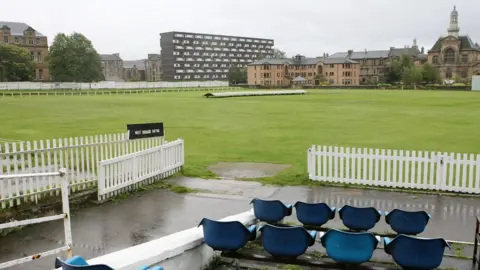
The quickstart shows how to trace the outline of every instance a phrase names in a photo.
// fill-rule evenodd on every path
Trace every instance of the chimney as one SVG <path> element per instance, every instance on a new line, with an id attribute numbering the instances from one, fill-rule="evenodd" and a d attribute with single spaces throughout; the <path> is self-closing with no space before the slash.
<path id="1" fill-rule="evenodd" d="M 346 57 L 350 58 L 353 52 L 353 50 L 348 50 L 348 56 Z"/>
<path id="2" fill-rule="evenodd" d="M 117 53 L 112 54 L 118 57 L 120 57 L 120 55 L 121 54 Z"/>
<path id="3" fill-rule="evenodd" d="M 327 53 L 326 56 L 329 57 L 329 53 Z M 478 45 L 478 44 L 477 43 L 477 45 Z"/>
<path id="4" fill-rule="evenodd" d="M 421 54 L 424 54 L 424 50 L 425 52 L 423 45 L 421 48 Z"/>
<path id="5" fill-rule="evenodd" d="M 395 49 L 395 47 L 390 47 L 390 51 L 391 50 Z"/>

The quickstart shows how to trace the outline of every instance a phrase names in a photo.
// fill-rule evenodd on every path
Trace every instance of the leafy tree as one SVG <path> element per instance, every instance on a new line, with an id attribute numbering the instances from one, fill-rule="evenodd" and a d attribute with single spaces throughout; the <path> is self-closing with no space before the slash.
<path id="1" fill-rule="evenodd" d="M 455 82 L 456 83 L 462 83 L 463 81 L 463 79 L 457 74 L 453 79 Z"/>
<path id="2" fill-rule="evenodd" d="M 440 74 L 438 70 L 434 68 L 431 64 L 427 63 L 425 63 L 422 68 L 423 81 L 429 83 L 433 84 L 442 82 L 441 81 Z"/>
<path id="3" fill-rule="evenodd" d="M 423 80 L 423 76 L 421 67 L 413 66 L 411 67 L 405 67 L 402 76 L 403 74 L 403 81 L 405 85 L 420 84 Z"/>
<path id="4" fill-rule="evenodd" d="M 393 59 L 387 66 L 387 82 L 390 83 L 395 83 L 399 82 L 403 80 L 405 74 L 409 74 L 411 73 L 409 72 L 413 70 L 414 64 L 413 59 L 408 55 L 402 55 L 401 57 Z M 406 72 L 405 69 L 409 69 Z"/>
<path id="5" fill-rule="evenodd" d="M 90 41 L 83 35 L 79 33 L 74 33 L 69 36 L 59 32 L 56 36 L 50 48 L 50 56 L 49 58 L 50 70 L 53 80 L 61 82 L 63 81 L 76 82 L 92 82 L 104 80 L 102 70 L 100 57 Z"/>
<path id="6" fill-rule="evenodd" d="M 233 67 L 229 69 L 228 77 L 230 85 L 231 84 L 240 84 L 247 83 L 248 81 L 247 69 L 244 69 L 236 67 Z"/>
<path id="7" fill-rule="evenodd" d="M 34 79 L 35 64 L 32 60 L 29 51 L 21 47 L 2 43 L 0 46 L 0 81 L 28 81 Z"/>

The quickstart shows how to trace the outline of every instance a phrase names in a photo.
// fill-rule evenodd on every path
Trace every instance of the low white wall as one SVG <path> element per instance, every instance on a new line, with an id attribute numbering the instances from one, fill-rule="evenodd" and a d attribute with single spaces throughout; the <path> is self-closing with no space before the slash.
<path id="1" fill-rule="evenodd" d="M 472 79 L 472 89 L 470 90 L 476 91 L 480 91 L 480 76 L 473 76 Z"/>
<path id="2" fill-rule="evenodd" d="M 142 244 L 125 249 L 99 257 L 88 260 L 88 264 L 105 264 L 117 270 L 136 270 L 143 266 L 160 266 L 167 270 L 199 270 L 204 268 L 211 260 L 214 255 L 214 251 L 203 243 L 203 231 L 201 227 L 196 227 L 182 231 Z M 246 225 L 250 225 L 256 221 L 252 210 L 221 219 L 221 221 L 239 221 Z"/>

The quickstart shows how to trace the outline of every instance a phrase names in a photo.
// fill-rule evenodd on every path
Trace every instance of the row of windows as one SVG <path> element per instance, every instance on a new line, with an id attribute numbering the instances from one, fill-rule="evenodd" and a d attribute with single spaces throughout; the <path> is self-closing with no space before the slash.
<path id="1" fill-rule="evenodd" d="M 249 65 L 245 64 L 212 64 L 204 63 L 206 64 L 201 64 L 195 63 L 197 64 L 192 64 L 186 63 L 182 65 L 182 64 L 175 63 L 174 66 L 174 67 L 178 68 L 182 67 L 182 66 L 186 68 L 193 67 L 204 67 L 202 68 L 210 67 L 214 68 L 219 67 L 225 68 L 234 67 L 246 67 Z"/>
<path id="2" fill-rule="evenodd" d="M 43 63 L 43 54 L 42 56 L 41 52 L 32 52 L 30 53 L 31 57 L 31 60 L 38 63 Z"/>
<path id="3" fill-rule="evenodd" d="M 21 43 L 25 45 L 27 45 L 27 38 L 19 37 L 14 37 L 14 40 L 13 40 L 15 44 L 19 44 Z M 35 40 L 31 38 L 29 38 L 28 41 L 28 45 L 38 45 L 41 43 L 40 38 L 36 38 Z M 10 40 L 8 35 L 4 35 L 3 38 L 3 42 L 6 43 L 10 43 Z"/>
<path id="4" fill-rule="evenodd" d="M 200 39 L 215 40 L 230 41 L 251 42 L 256 43 L 273 44 L 273 40 L 262 40 L 247 38 L 228 37 L 212 36 L 208 35 L 192 34 L 184 34 L 176 33 L 175 35 L 174 33 L 174 37 L 183 38 L 191 38 Z"/>
<path id="5" fill-rule="evenodd" d="M 232 47 L 241 48 L 239 47 L 250 48 L 265 48 L 270 49 L 273 47 L 269 45 L 264 45 L 258 44 L 260 45 L 254 44 L 249 44 L 247 43 L 242 45 L 241 43 L 235 43 L 229 42 L 231 43 L 221 42 L 213 42 L 193 40 L 195 41 L 190 42 L 190 40 L 182 40 L 184 41 L 176 40 L 171 41 L 175 44 L 180 44 L 184 45 L 189 44 L 207 46 L 221 46 L 226 47 L 224 46 Z"/>
<path id="6" fill-rule="evenodd" d="M 226 63 L 231 62 L 237 63 L 238 62 L 245 63 L 249 63 L 254 61 L 251 59 L 232 59 L 226 58 L 222 59 L 202 58 L 186 58 L 178 57 L 174 60 L 185 62 L 185 61 L 196 62 L 228 62 Z"/>
<path id="7" fill-rule="evenodd" d="M 293 77 L 299 77 L 297 76 L 308 77 L 316 76 L 316 72 L 299 72 L 293 73 L 293 72 L 291 73 L 287 73 L 288 76 Z M 263 78 L 270 78 L 273 76 L 269 73 L 260 73 L 260 77 Z M 281 77 L 281 73 L 277 72 L 276 75 L 277 77 Z M 257 78 L 256 73 L 254 73 L 254 78 Z"/>
<path id="8" fill-rule="evenodd" d="M 210 75 L 206 74 L 208 75 L 186 75 L 182 77 L 181 75 L 175 75 L 174 78 L 175 80 L 186 79 L 214 79 L 223 78 L 227 78 L 227 74 L 218 75 L 214 74 L 215 75 Z"/>
<path id="9" fill-rule="evenodd" d="M 225 53 L 213 53 L 203 52 L 205 53 L 195 52 L 192 53 L 188 52 L 184 52 L 182 53 L 174 50 L 173 55 L 177 56 L 181 55 L 186 56 L 191 56 L 189 55 L 196 56 L 200 56 L 207 57 L 205 56 L 218 57 L 227 57 L 227 54 Z M 248 58 L 253 57 L 251 58 L 255 58 L 258 56 L 255 54 L 243 54 L 239 53 L 235 54 L 234 53 L 230 53 L 229 52 L 228 57 L 241 57 Z"/>
<path id="10" fill-rule="evenodd" d="M 456 55 L 455 51 L 452 49 L 447 49 L 447 50 L 444 54 L 444 62 L 447 64 L 453 64 L 455 63 Z M 461 56 L 461 63 L 467 64 L 469 61 L 468 55 L 465 54 Z M 432 60 L 433 64 L 439 64 L 439 56 L 435 55 L 437 56 L 433 56 Z"/>
<path id="11" fill-rule="evenodd" d="M 210 47 L 202 47 L 184 46 L 178 45 L 174 47 L 177 50 L 187 50 L 206 51 L 213 51 L 236 52 L 265 53 L 273 53 L 273 51 L 271 50 L 246 49 L 242 49 L 230 48 L 232 49 L 226 48 L 222 48 L 214 47 L 216 48 Z"/>
<path id="12" fill-rule="evenodd" d="M 227 69 L 222 70 L 220 69 L 213 70 L 211 69 L 205 69 L 207 70 L 199 69 L 195 70 L 193 69 L 189 69 L 185 70 L 181 69 L 177 69 L 176 72 L 177 73 L 215 73 L 227 73 L 230 71 Z"/>

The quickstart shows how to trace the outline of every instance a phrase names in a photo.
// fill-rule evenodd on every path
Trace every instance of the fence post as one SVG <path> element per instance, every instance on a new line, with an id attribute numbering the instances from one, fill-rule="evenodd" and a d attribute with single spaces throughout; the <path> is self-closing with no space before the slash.
<path id="1" fill-rule="evenodd" d="M 62 177 L 61 189 L 62 197 L 62 205 L 63 213 L 65 214 L 64 221 L 65 244 L 70 248 L 66 251 L 66 256 L 67 258 L 71 258 L 73 254 L 72 253 L 72 247 L 73 243 L 71 229 L 70 213 L 69 204 L 69 182 L 67 177 L 66 176 L 66 169 L 62 169 L 58 172 L 60 173 L 60 177 Z"/>
<path id="2" fill-rule="evenodd" d="M 103 162 L 99 162 L 98 165 L 98 178 L 97 176 L 98 181 L 97 186 L 98 184 L 98 199 L 99 201 L 103 200 L 101 198 L 103 195 L 103 191 L 105 188 L 105 169 L 103 164 L 101 163 Z"/>
<path id="3" fill-rule="evenodd" d="M 437 157 L 437 177 L 436 182 L 437 180 L 436 187 L 437 185 L 437 190 L 442 190 L 444 189 L 445 179 L 446 170 L 445 161 L 445 157 L 439 153 L 439 154 Z"/>
<path id="4" fill-rule="evenodd" d="M 313 167 L 314 161 L 314 155 L 315 151 L 313 150 L 314 148 L 314 146 L 313 146 L 307 150 L 307 163 L 309 179 L 312 180 L 313 180 L 313 176 L 315 175 L 314 166 Z"/>

